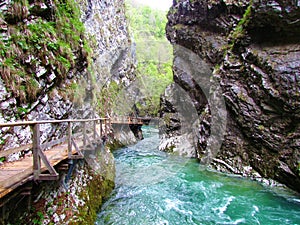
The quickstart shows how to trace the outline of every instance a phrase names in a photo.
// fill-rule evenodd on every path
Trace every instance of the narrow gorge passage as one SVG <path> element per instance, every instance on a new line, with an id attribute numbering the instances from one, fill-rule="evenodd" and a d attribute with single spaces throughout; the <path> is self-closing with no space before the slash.
<path id="1" fill-rule="evenodd" d="M 261 184 L 241 177 L 227 175 L 213 171 L 199 165 L 195 160 L 167 154 L 158 150 L 159 139 L 157 130 L 152 127 L 143 127 L 144 139 L 135 145 L 119 149 L 115 152 L 117 176 L 116 181 L 116 188 L 103 206 L 95 224 L 99 225 L 106 224 L 126 224 L 130 225 L 141 224 L 211 224 L 300 224 L 300 197 L 280 188 L 265 187 Z"/>

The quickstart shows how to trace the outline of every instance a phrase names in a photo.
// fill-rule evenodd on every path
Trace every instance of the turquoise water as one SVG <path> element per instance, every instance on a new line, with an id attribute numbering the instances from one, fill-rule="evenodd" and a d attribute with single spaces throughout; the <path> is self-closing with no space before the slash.
<path id="1" fill-rule="evenodd" d="M 185 224 L 253 224 L 300 224 L 300 198 L 285 190 L 265 187 L 259 183 L 243 178 L 221 174 L 202 167 L 194 160 L 168 155 L 157 150 L 159 140 L 157 130 L 147 126 L 143 131 L 146 138 L 134 146 L 123 148 L 115 152 L 117 173 L 116 182 L 116 187 L 111 196 L 104 204 L 95 224 L 135 225 L 158 224 L 162 225 Z"/>

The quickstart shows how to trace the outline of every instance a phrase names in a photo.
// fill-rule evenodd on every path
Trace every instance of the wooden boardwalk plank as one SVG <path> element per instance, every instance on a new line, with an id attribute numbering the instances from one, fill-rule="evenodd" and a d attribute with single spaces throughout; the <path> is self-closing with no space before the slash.
<path id="1" fill-rule="evenodd" d="M 33 157 L 29 156 L 19 161 L 16 161 L 0 167 L 0 198 L 1 198 L 9 193 L 14 189 L 13 186 L 17 186 L 17 183 L 22 181 L 28 177 L 33 176 Z M 59 146 L 56 146 L 50 150 L 44 152 L 53 167 L 60 162 L 68 158 L 67 145 L 63 145 Z M 46 167 L 42 162 L 41 172 L 47 171 Z M 76 154 L 75 150 L 71 153 Z"/>

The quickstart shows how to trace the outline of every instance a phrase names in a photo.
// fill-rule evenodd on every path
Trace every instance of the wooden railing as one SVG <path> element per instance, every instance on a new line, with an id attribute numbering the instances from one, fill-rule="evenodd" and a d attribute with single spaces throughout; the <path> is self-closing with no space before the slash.
<path id="1" fill-rule="evenodd" d="M 67 142 L 68 148 L 68 158 L 70 159 L 83 158 L 83 154 L 81 151 L 81 149 L 89 150 L 87 149 L 93 149 L 96 142 L 100 141 L 102 136 L 105 135 L 107 136 L 110 125 L 110 119 L 104 118 L 97 118 L 95 119 L 79 119 L 57 120 L 35 121 L 14 122 L 10 123 L 4 123 L 0 124 L 0 128 L 5 127 L 30 126 L 32 131 L 32 144 L 29 144 L 15 148 L 11 149 L 5 150 L 0 151 L 0 158 L 5 157 L 13 153 L 16 153 L 30 149 L 32 149 L 33 161 L 33 170 L 34 180 L 54 180 L 58 179 L 58 174 L 47 158 L 43 150 Z M 45 143 L 41 144 L 40 125 L 43 124 L 61 124 L 63 123 L 67 123 L 67 127 L 66 134 L 60 139 Z M 78 134 L 73 134 L 72 127 L 74 123 L 82 123 L 82 133 Z M 41 174 L 41 161 L 43 162 L 50 174 Z M 92 122 L 92 131 L 91 136 L 88 132 L 87 124 Z M 98 123 L 100 128 L 100 132 L 99 134 L 96 128 Z M 79 143 L 82 143 L 82 148 L 79 147 Z M 82 136 L 82 140 L 80 140 L 80 136 Z M 73 148 L 74 146 L 75 154 Z"/>
<path id="2" fill-rule="evenodd" d="M 116 124 L 141 124 L 141 125 L 143 124 L 143 120 L 140 118 L 136 117 L 120 116 L 118 117 L 113 117 L 109 120 L 111 120 L 111 123 Z"/>
<path id="3" fill-rule="evenodd" d="M 12 149 L 0 150 L 0 158 L 9 156 L 14 153 L 19 153 L 19 152 L 32 150 L 33 162 L 33 180 L 56 180 L 59 176 L 54 167 L 50 162 L 52 160 L 47 158 L 47 155 L 44 150 L 49 149 L 54 150 L 58 145 L 59 151 L 67 151 L 67 155 L 65 154 L 64 158 L 75 159 L 83 158 L 83 150 L 95 150 L 95 144 L 100 143 L 102 137 L 107 136 L 112 124 L 127 124 L 129 125 L 134 124 L 143 125 L 143 119 L 141 118 L 122 116 L 124 117 L 84 119 L 51 120 L 39 121 L 26 121 L 6 123 L 0 123 L 0 129 L 4 127 L 29 126 L 31 127 L 32 137 L 32 143 L 20 146 Z M 41 130 L 39 126 L 43 124 L 63 124 L 67 125 L 65 132 L 60 139 L 54 140 L 49 142 L 41 143 Z M 73 124 L 81 123 L 81 133 L 73 133 Z M 44 168 L 40 167 L 43 162 Z M 45 175 L 44 171 L 50 172 Z M 97 129 L 97 123 L 99 128 Z"/>

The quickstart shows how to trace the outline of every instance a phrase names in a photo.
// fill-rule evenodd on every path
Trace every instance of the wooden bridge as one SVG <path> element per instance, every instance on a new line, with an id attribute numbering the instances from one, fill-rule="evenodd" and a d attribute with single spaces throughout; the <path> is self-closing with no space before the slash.
<path id="1" fill-rule="evenodd" d="M 31 180 L 55 180 L 59 179 L 59 175 L 54 166 L 66 159 L 82 159 L 84 156 L 83 151 L 88 150 L 95 150 L 96 146 L 102 143 L 102 137 L 107 136 L 111 131 L 111 124 L 128 124 L 143 125 L 143 118 L 123 117 L 117 117 L 115 118 L 78 119 L 62 120 L 32 121 L 17 122 L 0 124 L 0 128 L 7 127 L 13 128 L 20 126 L 30 126 L 32 134 L 32 144 L 24 145 L 16 148 L 0 151 L 0 158 L 6 157 L 14 153 L 18 153 L 24 151 L 32 151 L 32 155 L 24 157 L 22 160 L 11 162 L 4 162 L 0 167 L 0 199 L 8 194 L 18 187 Z M 41 143 L 40 126 L 45 124 L 63 124 L 67 126 L 66 131 L 62 138 L 46 143 Z M 80 124 L 82 132 L 78 133 L 74 133 L 72 128 L 75 124 Z"/>

